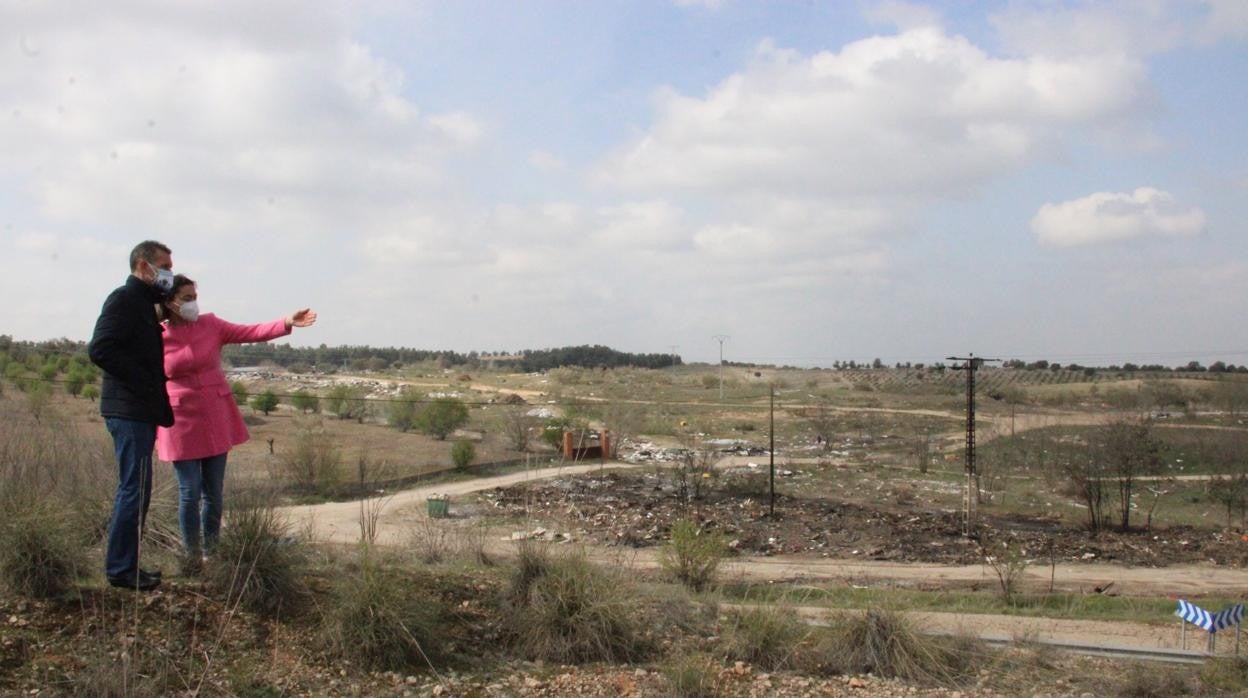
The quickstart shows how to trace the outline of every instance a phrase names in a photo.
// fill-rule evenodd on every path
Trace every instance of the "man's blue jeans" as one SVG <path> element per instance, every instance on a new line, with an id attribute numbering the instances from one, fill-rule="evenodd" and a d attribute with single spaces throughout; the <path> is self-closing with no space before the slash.
<path id="1" fill-rule="evenodd" d="M 129 579 L 135 576 L 139 567 L 140 539 L 151 498 L 152 486 L 152 456 L 156 435 L 156 425 L 122 418 L 105 417 L 105 425 L 113 439 L 118 469 L 118 482 L 106 548 L 105 571 L 109 577 Z"/>
<path id="2" fill-rule="evenodd" d="M 184 548 L 189 555 L 196 555 L 213 548 L 218 538 L 223 508 L 223 487 L 227 453 L 201 459 L 175 461 L 174 466 L 179 486 L 179 519 Z"/>

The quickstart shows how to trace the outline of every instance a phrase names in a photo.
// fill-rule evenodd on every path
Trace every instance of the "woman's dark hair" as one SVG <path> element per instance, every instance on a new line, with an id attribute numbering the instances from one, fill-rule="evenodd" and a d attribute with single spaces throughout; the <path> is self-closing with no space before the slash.
<path id="1" fill-rule="evenodd" d="M 174 278 L 173 284 L 166 300 L 159 305 L 160 311 L 160 320 L 169 319 L 173 314 L 169 312 L 166 304 L 174 299 L 179 291 L 184 287 L 190 285 L 196 285 L 194 281 L 185 275 L 177 274 Z"/>

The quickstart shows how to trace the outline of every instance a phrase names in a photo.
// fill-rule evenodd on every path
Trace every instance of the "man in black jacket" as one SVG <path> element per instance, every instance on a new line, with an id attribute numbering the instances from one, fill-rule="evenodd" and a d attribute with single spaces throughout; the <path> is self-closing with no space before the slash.
<path id="1" fill-rule="evenodd" d="M 130 256 L 131 276 L 105 300 L 88 347 L 89 358 L 104 371 L 100 408 L 114 443 L 119 476 L 105 555 L 106 574 L 110 585 L 146 591 L 160 585 L 160 573 L 139 568 L 140 537 L 150 502 L 152 483 L 152 458 L 157 426 L 171 426 L 174 420 L 165 384 L 162 333 L 155 307 L 173 287 L 171 249 L 156 241 L 145 241 L 136 246 Z"/>

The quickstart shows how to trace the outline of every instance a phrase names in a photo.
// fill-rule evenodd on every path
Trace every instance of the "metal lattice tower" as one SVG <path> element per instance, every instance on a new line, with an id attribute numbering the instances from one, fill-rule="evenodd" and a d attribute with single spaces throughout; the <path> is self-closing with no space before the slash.
<path id="1" fill-rule="evenodd" d="M 947 357 L 947 360 L 964 362 L 960 365 L 952 366 L 953 370 L 964 370 L 967 374 L 967 415 L 965 449 L 965 461 L 966 483 L 964 493 L 963 522 L 963 536 L 974 536 L 978 523 L 978 506 L 979 496 L 978 475 L 975 459 L 976 454 L 975 413 L 975 374 L 985 362 L 996 362 L 1001 360 L 974 357 L 973 353 L 965 357 Z"/>

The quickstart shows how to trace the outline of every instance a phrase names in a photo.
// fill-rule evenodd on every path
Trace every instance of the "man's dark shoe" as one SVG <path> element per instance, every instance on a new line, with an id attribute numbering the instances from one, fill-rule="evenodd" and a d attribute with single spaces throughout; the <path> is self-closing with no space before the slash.
<path id="1" fill-rule="evenodd" d="M 139 573 L 153 578 L 157 580 L 162 580 L 162 571 L 158 569 L 154 570 L 145 570 L 140 568 Z"/>
<path id="2" fill-rule="evenodd" d="M 118 577 L 110 576 L 107 578 L 110 585 L 116 587 L 136 590 L 139 591 L 147 591 L 157 588 L 161 583 L 161 579 L 140 570 L 137 574 Z"/>

